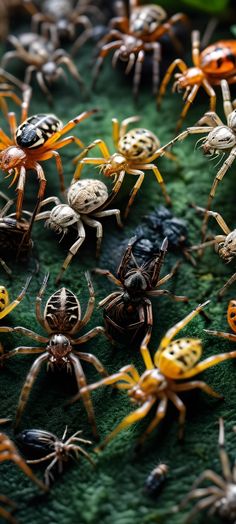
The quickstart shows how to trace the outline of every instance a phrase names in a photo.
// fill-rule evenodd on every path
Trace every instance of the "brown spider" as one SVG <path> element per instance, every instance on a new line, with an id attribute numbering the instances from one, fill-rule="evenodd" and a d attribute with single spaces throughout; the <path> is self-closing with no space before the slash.
<path id="1" fill-rule="evenodd" d="M 4 193 L 0 191 L 0 196 L 6 203 L 0 210 L 0 252 L 1 250 L 0 264 L 9 276 L 13 273 L 6 263 L 4 259 L 16 258 L 20 257 L 23 261 L 28 256 L 33 246 L 33 242 L 31 238 L 31 222 L 29 219 L 33 215 L 24 209 L 21 214 L 23 215 L 19 221 L 16 220 L 16 214 L 12 213 L 8 214 L 8 212 L 14 203 L 14 201 L 8 198 Z"/>
<path id="2" fill-rule="evenodd" d="M 16 58 L 20 59 L 26 64 L 26 68 L 24 81 L 27 86 L 31 83 L 32 74 L 35 72 L 37 81 L 42 91 L 47 97 L 49 103 L 53 102 L 52 96 L 48 88 L 50 86 L 60 78 L 66 79 L 65 71 L 61 66 L 65 65 L 74 79 L 84 88 L 84 84 L 78 72 L 77 68 L 67 52 L 63 49 L 55 49 L 52 43 L 45 38 L 34 33 L 23 33 L 17 37 L 13 35 L 8 36 L 9 42 L 15 47 L 15 51 L 6 52 L 2 59 L 1 65 L 5 68 L 10 59 Z"/>
<path id="3" fill-rule="evenodd" d="M 94 31 L 93 26 L 87 14 L 93 15 L 95 19 L 102 22 L 104 18 L 101 10 L 91 2 L 87 0 L 43 0 L 41 3 L 40 10 L 35 5 L 33 1 L 27 0 L 23 0 L 23 4 L 32 16 L 32 32 L 38 33 L 39 28 L 44 36 L 48 38 L 49 34 L 51 40 L 53 43 L 55 48 L 58 48 L 61 40 L 69 40 L 73 41 L 73 45 L 72 49 L 73 53 L 87 41 L 92 36 Z M 85 29 L 76 39 L 77 27 L 81 26 Z"/>
<path id="4" fill-rule="evenodd" d="M 100 334 L 104 333 L 104 328 L 100 326 L 95 327 L 80 337 L 75 336 L 89 321 L 93 312 L 95 301 L 94 289 L 88 273 L 85 273 L 90 296 L 85 314 L 81 320 L 81 307 L 76 295 L 66 288 L 62 288 L 49 297 L 42 315 L 41 308 L 42 298 L 46 288 L 48 276 L 46 276 L 36 299 L 36 317 L 39 323 L 47 333 L 47 337 L 38 334 L 33 331 L 23 327 L 0 327 L 0 332 L 16 332 L 26 336 L 38 342 L 46 344 L 46 347 L 30 347 L 20 346 L 1 356 L 0 361 L 1 362 L 18 354 L 41 354 L 34 362 L 27 376 L 20 395 L 16 416 L 15 428 L 19 423 L 33 385 L 43 363 L 47 361 L 47 367 L 53 369 L 55 366 L 61 368 L 66 368 L 67 372 L 74 370 L 78 387 L 79 389 L 86 386 L 86 378 L 80 362 L 82 360 L 91 363 L 102 376 L 107 376 L 107 372 L 99 360 L 93 354 L 77 351 L 73 348 L 78 345 L 83 344 L 92 338 Z M 92 403 L 89 394 L 86 392 L 81 396 L 95 437 L 97 437 L 97 432 L 96 425 Z"/>
<path id="5" fill-rule="evenodd" d="M 137 238 L 133 237 L 129 242 L 118 268 L 116 278 L 110 271 L 97 268 L 94 270 L 97 274 L 104 275 L 120 289 L 110 294 L 104 299 L 99 302 L 99 306 L 104 308 L 104 319 L 107 332 L 111 339 L 115 340 L 128 342 L 130 336 L 132 344 L 138 335 L 138 340 L 145 339 L 147 345 L 151 337 L 153 322 L 152 304 L 150 298 L 154 296 L 159 296 L 166 295 L 177 301 L 188 301 L 188 298 L 184 296 L 177 296 L 165 289 L 159 290 L 158 288 L 172 278 L 178 268 L 179 262 L 175 265 L 171 272 L 164 277 L 160 279 L 160 273 L 164 260 L 168 245 L 167 237 L 165 238 L 161 246 L 159 254 L 140 266 L 138 264 L 132 252 L 132 248 Z"/>
<path id="6" fill-rule="evenodd" d="M 213 217 L 217 222 L 224 234 L 225 235 L 217 235 L 212 239 L 202 243 L 203 244 L 195 245 L 188 249 L 191 251 L 198 250 L 202 250 L 209 246 L 214 245 L 216 251 L 221 259 L 227 264 L 234 260 L 236 257 L 236 229 L 230 230 L 223 218 L 218 212 L 210 211 L 200 207 L 194 206 L 196 210 L 205 214 L 209 217 Z M 227 281 L 219 291 L 218 294 L 218 298 L 221 299 L 223 295 L 226 291 L 236 280 L 236 271 Z"/>
<path id="7" fill-rule="evenodd" d="M 221 518 L 223 522 L 230 522 L 234 523 L 236 518 L 236 468 L 235 464 L 231 469 L 229 458 L 225 448 L 224 425 L 222 417 L 219 421 L 219 438 L 218 442 L 219 450 L 219 455 L 222 472 L 222 477 L 213 470 L 207 469 L 199 476 L 193 484 L 191 490 L 178 506 L 173 508 L 173 512 L 178 512 L 184 508 L 188 503 L 189 501 L 199 499 L 184 522 L 185 524 L 189 524 L 200 511 L 208 509 L 207 515 L 210 516 L 217 514 Z M 201 483 L 206 480 L 213 483 L 212 485 L 205 487 L 199 487 Z"/>
<path id="8" fill-rule="evenodd" d="M 11 137 L 7 136 L 1 128 L 0 131 L 0 169 L 7 173 L 7 177 L 13 177 L 10 187 L 18 178 L 17 189 L 16 217 L 18 221 L 21 215 L 26 175 L 28 170 L 35 171 L 39 180 L 38 203 L 42 200 L 45 192 L 46 182 L 45 174 L 40 162 L 55 157 L 56 165 L 60 180 L 60 190 L 65 191 L 62 162 L 60 155 L 57 150 L 75 141 L 80 147 L 84 147 L 82 143 L 78 138 L 71 136 L 59 139 L 66 133 L 77 125 L 83 120 L 95 112 L 95 110 L 87 111 L 82 113 L 63 126 L 62 122 L 53 114 L 38 114 L 27 118 L 28 108 L 28 102 L 24 112 L 26 120 L 21 118 L 21 124 L 17 127 L 15 112 L 8 113 L 8 120 L 11 133 Z"/>
<path id="9" fill-rule="evenodd" d="M 61 439 L 55 435 L 47 431 L 36 429 L 23 430 L 17 437 L 18 442 L 22 445 L 27 452 L 36 453 L 44 456 L 37 459 L 26 460 L 28 464 L 38 464 L 52 459 L 45 471 L 44 476 L 46 486 L 49 487 L 51 482 L 55 480 L 51 471 L 58 462 L 58 469 L 60 475 L 63 470 L 63 464 L 68 462 L 69 458 L 74 458 L 79 459 L 79 455 L 83 455 L 92 465 L 96 465 L 90 456 L 78 443 L 91 444 L 93 443 L 90 441 L 77 436 L 83 432 L 81 430 L 76 432 L 70 437 L 66 439 L 67 431 L 67 426 Z"/>
<path id="10" fill-rule="evenodd" d="M 86 233 L 84 224 L 96 229 L 97 242 L 96 247 L 96 256 L 98 257 L 100 253 L 101 244 L 103 236 L 103 228 L 101 223 L 98 218 L 115 215 L 118 227 L 123 227 L 120 217 L 120 213 L 119 209 L 105 209 L 111 201 L 114 196 L 109 197 L 107 188 L 102 181 L 94 179 L 83 179 L 72 184 L 68 190 L 66 196 L 66 204 L 62 204 L 57 197 L 50 197 L 42 201 L 40 208 L 45 205 L 52 202 L 56 205 L 49 211 L 40 212 L 36 217 L 36 221 L 46 219 L 45 225 L 57 233 L 64 235 L 68 233 L 70 225 L 77 229 L 78 237 L 71 246 L 55 282 L 59 283 L 63 274 L 84 241 L 86 237 Z"/>
<path id="11" fill-rule="evenodd" d="M 202 309 L 208 302 L 198 306 L 183 319 L 167 331 L 152 359 L 146 344 L 147 339 L 142 342 L 141 351 L 146 369 L 141 375 L 132 364 L 123 367 L 116 373 L 96 383 L 85 387 L 80 391 L 81 395 L 105 385 L 116 385 L 117 388 L 126 390 L 131 401 L 137 408 L 123 419 L 105 439 L 97 450 L 103 449 L 120 431 L 142 419 L 146 416 L 154 405 L 158 404 L 155 416 L 144 433 L 139 440 L 140 445 L 144 442 L 145 438 L 149 435 L 165 416 L 169 400 L 179 410 L 179 438 L 182 439 L 186 413 L 186 408 L 179 396 L 179 392 L 191 390 L 197 388 L 216 398 L 223 398 L 203 381 L 196 380 L 185 382 L 180 381 L 194 377 L 199 373 L 219 363 L 232 358 L 236 358 L 236 351 L 229 352 L 211 356 L 198 363 L 202 353 L 201 339 L 187 338 L 173 339 L 181 329 L 185 327 Z"/>
<path id="12" fill-rule="evenodd" d="M 179 41 L 175 36 L 172 27 L 180 21 L 186 21 L 186 16 L 180 12 L 168 19 L 166 11 L 160 6 L 152 4 L 144 6 L 139 6 L 139 0 L 129 0 L 129 16 L 116 17 L 110 20 L 110 24 L 111 28 L 109 32 L 99 43 L 99 54 L 94 71 L 94 76 L 93 85 L 95 85 L 98 76 L 105 57 L 109 54 L 110 51 L 114 51 L 112 60 L 112 64 L 115 68 L 118 59 L 128 64 L 124 73 L 128 74 L 134 66 L 133 93 L 135 97 L 138 95 L 139 86 L 141 78 L 142 67 L 144 62 L 146 53 L 153 53 L 153 93 L 157 94 L 159 83 L 159 66 L 161 59 L 161 44 L 159 41 L 162 36 L 167 33 L 172 40 L 176 48 L 181 52 L 182 48 Z"/>
<path id="13" fill-rule="evenodd" d="M 31 469 L 27 464 L 23 458 L 19 453 L 14 444 L 5 433 L 0 432 L 0 463 L 9 460 L 13 461 L 23 472 L 27 476 L 41 489 L 46 492 L 47 487 L 36 477 Z M 16 520 L 11 513 L 2 507 L 0 507 L 0 517 L 12 524 L 16 524 Z M 3 495 L 0 495 L 0 502 L 6 504 L 15 509 L 15 504 L 7 497 Z M 4 423 L 8 421 L 8 419 L 0 419 L 0 424 Z"/>
<path id="14" fill-rule="evenodd" d="M 74 160 L 74 162 L 80 161 L 75 171 L 74 180 L 78 179 L 85 164 L 99 165 L 103 175 L 114 178 L 114 185 L 112 191 L 115 195 L 119 191 L 126 173 L 139 177 L 131 192 L 130 197 L 124 215 L 125 219 L 127 217 L 136 195 L 142 184 L 145 177 L 144 171 L 148 170 L 152 170 L 160 186 L 167 204 L 171 205 L 171 200 L 167 192 L 164 181 L 158 168 L 152 162 L 165 153 L 161 147 L 159 155 L 160 142 L 156 135 L 147 129 L 139 128 L 135 128 L 127 132 L 128 125 L 139 120 L 138 115 L 124 119 L 120 125 L 116 118 L 112 118 L 112 128 L 113 140 L 116 152 L 111 155 L 105 142 L 100 139 L 94 141 L 79 155 Z M 104 158 L 83 158 L 93 147 L 98 146 Z M 172 154 L 167 153 L 168 158 L 176 159 Z"/>
<path id="15" fill-rule="evenodd" d="M 196 126 L 190 127 L 184 131 L 159 150 L 159 157 L 162 150 L 164 153 L 166 148 L 172 145 L 177 141 L 181 141 L 190 135 L 195 134 L 206 134 L 207 136 L 200 139 L 204 142 L 200 146 L 204 154 L 213 159 L 221 155 L 223 159 L 225 155 L 227 155 L 226 159 L 217 173 L 215 177 L 208 197 L 207 210 L 211 208 L 212 201 L 215 195 L 217 187 L 233 163 L 236 157 L 236 109 L 233 108 L 235 104 L 231 102 L 231 98 L 228 84 L 226 80 L 222 80 L 221 85 L 223 100 L 223 105 L 225 116 L 227 121 L 227 125 L 224 124 L 218 115 L 214 112 L 206 112 Z M 202 226 L 202 233 L 203 241 L 205 238 L 206 230 L 208 219 L 208 215 L 206 211 Z"/>
<path id="16" fill-rule="evenodd" d="M 211 85 L 219 85 L 222 79 L 227 79 L 229 83 L 236 83 L 236 45 L 235 40 L 221 41 L 206 47 L 200 54 L 200 35 L 199 31 L 192 31 L 192 55 L 193 67 L 188 67 L 182 59 L 177 59 L 169 66 L 161 84 L 157 100 L 159 105 L 161 101 L 175 68 L 179 69 L 181 73 L 174 73 L 175 81 L 173 86 L 173 90 L 178 92 L 184 90 L 183 100 L 186 101 L 176 127 L 177 132 L 181 128 L 183 121 L 187 114 L 201 86 L 210 98 L 210 110 L 215 112 L 216 102 L 216 93 Z"/>

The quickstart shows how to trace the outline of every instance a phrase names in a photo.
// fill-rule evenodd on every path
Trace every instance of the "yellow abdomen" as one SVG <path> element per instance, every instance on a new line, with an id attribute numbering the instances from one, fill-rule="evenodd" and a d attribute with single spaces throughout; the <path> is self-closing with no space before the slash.
<path id="1" fill-rule="evenodd" d="M 200 358 L 202 353 L 202 345 L 200 339 L 186 338 L 183 338 L 172 341 L 162 352 L 161 350 L 157 352 L 154 360 L 155 364 L 164 375 L 170 378 L 181 378 L 182 374 L 194 367 Z"/>

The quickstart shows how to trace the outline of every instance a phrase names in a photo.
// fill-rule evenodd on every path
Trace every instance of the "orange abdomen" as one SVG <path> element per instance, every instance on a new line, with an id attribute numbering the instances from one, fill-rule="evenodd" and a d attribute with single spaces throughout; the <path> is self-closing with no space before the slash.
<path id="1" fill-rule="evenodd" d="M 219 80 L 227 77 L 228 79 L 236 74 L 236 40 L 226 40 L 224 41 L 219 41 L 211 45 L 206 48 L 202 52 L 200 56 L 200 66 L 205 74 L 206 74 L 210 77 L 214 77 Z"/>
<path id="2" fill-rule="evenodd" d="M 229 303 L 227 313 L 227 319 L 228 323 L 232 330 L 236 333 L 236 300 L 231 300 Z"/>

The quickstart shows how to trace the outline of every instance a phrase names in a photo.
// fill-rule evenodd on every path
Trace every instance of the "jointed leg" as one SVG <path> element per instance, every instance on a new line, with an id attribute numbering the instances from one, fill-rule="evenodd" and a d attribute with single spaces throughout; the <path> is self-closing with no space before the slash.
<path id="1" fill-rule="evenodd" d="M 24 297 L 26 293 L 32 277 L 31 276 L 27 278 L 25 285 L 20 293 L 16 299 L 14 300 L 3 309 L 5 310 L 0 311 L 0 319 L 4 318 L 7 315 L 21 302 Z"/>
<path id="2" fill-rule="evenodd" d="M 26 328 L 19 326 L 14 327 L 0 326 L 0 332 L 4 332 L 5 333 L 10 332 L 19 333 L 32 339 L 43 343 L 47 343 L 48 342 L 48 338 L 42 336 Z M 10 353 L 11 352 L 7 353 L 10 354 Z"/>
<path id="3" fill-rule="evenodd" d="M 164 296 L 162 295 L 168 296 L 173 300 L 175 301 L 188 302 L 189 300 L 187 296 L 179 296 L 172 293 L 168 290 L 164 289 L 160 290 L 156 290 L 147 292 L 149 296 Z"/>
<path id="4" fill-rule="evenodd" d="M 140 350 L 146 369 L 152 370 L 154 367 L 150 353 L 148 347 L 152 332 L 153 322 L 152 305 L 150 301 L 151 300 L 145 299 L 146 311 L 146 323 L 147 331 L 144 338 L 141 343 L 140 348 Z"/>
<path id="5" fill-rule="evenodd" d="M 107 377 L 108 375 L 108 373 L 102 364 L 96 356 L 90 353 L 78 352 L 74 351 L 74 353 L 78 355 L 80 359 L 81 359 L 92 364 L 95 368 L 103 377 Z"/>
<path id="6" fill-rule="evenodd" d="M 229 359 L 236 358 L 236 351 L 232 351 L 227 353 L 223 353 L 213 356 L 209 357 L 198 364 L 195 365 L 193 369 L 190 369 L 189 371 L 182 373 L 184 374 L 180 377 L 184 379 L 192 377 L 201 372 L 219 363 Z"/>
<path id="7" fill-rule="evenodd" d="M 126 219 L 130 211 L 130 209 L 134 201 L 136 195 L 139 190 L 140 189 L 143 182 L 145 176 L 143 172 L 137 169 L 129 169 L 128 168 L 127 173 L 138 176 L 138 179 L 133 187 L 133 188 L 131 191 L 129 200 L 124 213 L 124 218 Z"/>
<path id="8" fill-rule="evenodd" d="M 110 210 L 105 210 L 94 213 L 94 216 L 97 218 L 111 216 L 115 215 L 116 220 L 117 224 L 120 228 L 123 228 L 123 224 L 121 220 L 120 214 L 120 210 L 118 209 L 108 209 Z"/>
<path id="9" fill-rule="evenodd" d="M 231 101 L 231 97 L 229 87 L 227 80 L 223 79 L 222 81 L 221 79 L 221 85 L 223 101 L 224 112 L 228 124 L 228 118 L 229 114 L 233 111 L 233 106 Z"/>
<path id="10" fill-rule="evenodd" d="M 93 328 L 85 334 L 75 339 L 73 339 L 73 345 L 78 345 L 83 344 L 85 343 L 99 334 L 105 334 L 105 331 L 103 327 L 101 326 L 97 326 Z"/>
<path id="11" fill-rule="evenodd" d="M 36 298 L 35 307 L 36 316 L 37 320 L 42 327 L 46 330 L 45 324 L 44 317 L 41 310 L 42 300 L 44 294 L 46 289 L 49 277 L 49 273 L 47 274 L 46 274 L 43 280 L 42 286 L 41 287 Z"/>
<path id="12" fill-rule="evenodd" d="M 202 83 L 202 85 L 208 95 L 209 95 L 210 99 L 210 111 L 215 112 L 216 106 L 216 94 L 214 90 L 210 84 L 205 78 Z"/>
<path id="13" fill-rule="evenodd" d="M 231 231 L 230 228 L 229 228 L 221 215 L 217 212 L 212 211 L 195 205 L 193 207 L 198 211 L 205 214 L 206 213 L 209 217 L 211 216 L 215 219 L 222 230 L 227 236 Z"/>
<path id="14" fill-rule="evenodd" d="M 96 267 L 93 271 L 94 273 L 105 276 L 112 281 L 115 285 L 120 286 L 122 285 L 121 281 L 118 279 L 108 270 L 97 268 Z"/>
<path id="15" fill-rule="evenodd" d="M 71 335 L 77 332 L 79 327 L 79 329 L 80 329 L 88 323 L 94 310 L 95 302 L 95 293 L 92 281 L 90 275 L 89 271 L 85 271 L 85 278 L 86 278 L 89 291 L 89 298 L 86 310 L 84 315 L 82 319 L 78 321 L 70 333 Z"/>
<path id="16" fill-rule="evenodd" d="M 187 70 L 187 66 L 184 61 L 180 59 L 175 59 L 172 63 L 168 68 L 166 73 L 161 83 L 158 96 L 157 99 L 157 103 L 159 107 L 160 105 L 163 97 L 166 91 L 167 86 L 170 80 L 175 68 L 178 67 L 181 72 L 183 73 Z"/>
<path id="17" fill-rule="evenodd" d="M 65 271 L 78 251 L 80 247 L 84 241 L 86 236 L 84 228 L 82 223 L 81 221 L 78 225 L 78 237 L 79 237 L 76 241 L 70 248 L 68 253 L 65 259 L 58 275 L 56 279 L 56 283 L 58 284 L 61 280 Z"/>
<path id="18" fill-rule="evenodd" d="M 94 141 L 88 146 L 84 149 L 83 149 L 82 153 L 81 153 L 73 159 L 73 163 L 76 163 L 81 160 L 85 160 L 86 155 L 87 155 L 90 150 L 97 146 L 100 150 L 104 159 L 109 159 L 111 155 L 106 144 L 103 140 L 99 139 L 98 139 Z M 74 176 L 74 178 L 79 178 L 80 172 L 79 173 L 77 177 Z M 89 158 L 87 159 L 86 157 L 86 160 L 89 160 Z"/>
<path id="19" fill-rule="evenodd" d="M 135 66 L 133 84 L 133 94 L 136 99 L 138 95 L 139 84 L 140 86 L 141 74 L 145 56 L 145 52 L 142 50 L 141 49 L 138 53 Z"/>
<path id="20" fill-rule="evenodd" d="M 103 229 L 102 224 L 98 221 L 94 219 L 87 216 L 88 215 L 83 215 L 83 219 L 84 223 L 96 229 L 96 236 L 97 240 L 96 245 L 96 257 L 99 257 L 101 246 L 103 235 Z"/>
<path id="21" fill-rule="evenodd" d="M 155 428 L 161 421 L 164 417 L 165 417 L 167 408 L 168 401 L 169 400 L 165 397 L 161 399 L 157 409 L 156 415 L 145 431 L 138 440 L 138 445 L 142 445 L 144 441 L 147 437 Z"/>
<path id="22" fill-rule="evenodd" d="M 219 454 L 222 470 L 223 475 L 226 482 L 232 483 L 233 481 L 233 477 L 231 469 L 231 467 L 228 455 L 225 449 L 225 445 L 224 426 L 224 422 L 222 418 L 220 418 L 219 421 L 219 439 L 218 443 L 219 447 Z"/>
<path id="23" fill-rule="evenodd" d="M 186 101 L 183 109 L 181 112 L 179 120 L 177 122 L 176 128 L 176 132 L 178 132 L 182 126 L 184 120 L 189 110 L 191 105 L 192 105 L 200 87 L 199 84 L 195 84 L 192 88 L 186 99 Z"/>
<path id="24" fill-rule="evenodd" d="M 221 337 L 226 339 L 230 341 L 236 342 L 236 334 L 229 333 L 217 331 L 212 330 L 208 330 L 204 329 L 205 332 L 211 335 Z"/>
<path id="25" fill-rule="evenodd" d="M 220 300 L 225 293 L 228 289 L 236 280 L 236 273 L 234 273 L 223 286 L 218 293 L 218 299 Z"/>
<path id="26" fill-rule="evenodd" d="M 93 434 L 96 439 L 98 438 L 98 434 L 97 429 L 94 412 L 93 405 L 91 400 L 89 391 L 87 387 L 87 383 L 82 367 L 78 358 L 71 353 L 70 358 L 73 365 L 77 382 L 78 388 L 85 408 L 88 416 L 89 421 L 92 427 Z"/>

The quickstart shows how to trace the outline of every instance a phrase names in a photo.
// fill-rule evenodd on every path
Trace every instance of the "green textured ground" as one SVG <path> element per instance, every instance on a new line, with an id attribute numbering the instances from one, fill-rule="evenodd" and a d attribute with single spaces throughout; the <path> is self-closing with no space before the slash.
<path id="1" fill-rule="evenodd" d="M 171 406 L 161 427 L 154 432 L 138 456 L 134 452 L 136 438 L 147 424 L 147 420 L 121 433 L 101 455 L 95 457 L 97 465 L 95 471 L 84 459 L 78 464 L 73 463 L 55 483 L 48 496 L 40 496 L 35 488 L 12 463 L 1 464 L 0 492 L 12 497 L 16 501 L 18 508 L 16 515 L 20 523 L 60 524 L 126 524 L 160 522 L 179 524 L 184 523 L 184 514 L 163 517 L 163 513 L 186 494 L 197 475 L 208 466 L 220 472 L 217 452 L 218 416 L 225 418 L 227 445 L 232 461 L 235 459 L 236 439 L 231 427 L 236 423 L 235 400 L 236 375 L 234 362 L 228 362 L 206 372 L 201 377 L 225 396 L 224 402 L 214 400 L 201 393 L 196 392 L 183 396 L 187 406 L 186 438 L 183 444 L 177 442 L 177 413 Z M 111 120 L 115 115 L 119 120 L 134 114 L 142 114 L 142 126 L 154 131 L 164 143 L 173 136 L 175 123 L 181 107 L 181 97 L 168 95 L 160 113 L 156 113 L 151 91 L 147 87 L 141 94 L 138 107 L 133 104 L 130 86 L 119 71 L 112 72 L 108 60 L 100 77 L 96 93 L 84 99 L 76 87 L 72 91 L 64 84 L 56 91 L 54 112 L 65 122 L 87 108 L 97 107 L 101 110 L 96 116 L 83 123 L 76 132 L 85 143 L 102 136 L 112 148 L 111 133 Z M 198 303 L 211 298 L 209 309 L 213 328 L 227 329 L 225 314 L 229 297 L 234 297 L 234 287 L 220 305 L 216 300 L 216 292 L 235 269 L 224 266 L 210 249 L 196 267 L 183 263 L 176 278 L 168 287 L 175 293 L 189 295 L 190 305 L 175 304 L 166 298 L 153 300 L 155 320 L 150 350 L 154 351 L 166 330 L 185 315 Z M 93 438 L 83 406 L 78 402 L 65 412 L 64 403 L 75 391 L 75 379 L 63 372 L 48 373 L 44 367 L 33 389 L 20 428 L 39 427 L 61 435 L 67 423 L 70 433 L 83 428 L 85 438 Z M 214 164 L 203 158 L 201 151 L 194 151 L 194 138 L 175 148 L 179 161 L 179 167 L 164 159 L 158 163 L 173 201 L 173 212 L 188 221 L 190 239 L 194 244 L 199 241 L 200 220 L 188 206 L 190 200 L 204 206 L 214 174 Z M 50 280 L 47 291 L 47 297 L 56 290 L 54 280 L 70 242 L 58 245 L 58 238 L 39 223 L 34 230 L 34 240 L 40 263 L 39 274 L 34 277 L 24 302 L 3 322 L 8 325 L 21 325 L 42 332 L 35 319 L 34 301 L 45 272 L 50 271 Z M 129 237 L 144 215 L 163 202 L 162 195 L 153 175 L 148 173 L 123 232 L 117 230 L 113 218 L 103 221 L 105 233 L 100 267 L 107 266 L 114 254 L 109 245 Z M 30 356 L 18 356 L 8 362 L 1 372 L 1 416 L 14 416 L 21 386 L 34 358 Z M 98 426 L 102 439 L 130 411 L 130 405 L 125 393 L 119 392 L 115 397 L 109 388 L 95 392 L 93 397 Z M 79 295 L 84 310 L 88 297 L 84 276 L 84 270 L 95 266 L 95 239 L 92 233 L 66 273 L 63 284 Z M 84 350 L 94 352 L 111 373 L 132 361 L 142 372 L 143 366 L 139 353 L 125 348 L 114 353 L 107 341 L 100 337 L 85 345 Z M 213 207 L 221 212 L 230 226 L 234 227 L 235 188 L 233 167 L 221 185 Z M 143 485 L 147 474 L 158 462 L 167 462 L 170 469 L 169 479 L 159 497 L 153 500 L 144 495 Z M 203 337 L 204 357 L 234 348 L 232 344 L 203 335 L 204 321 L 197 317 L 182 334 Z M 27 274 L 26 267 L 13 266 L 14 278 L 10 282 L 2 272 L 1 281 L 6 284 L 13 298 L 23 286 Z M 44 166 L 48 178 L 47 195 L 58 194 L 58 179 L 53 161 Z M 61 152 L 68 184 L 74 171 L 70 161 L 77 148 L 69 147 Z M 48 112 L 48 107 L 40 91 L 36 86 L 30 113 Z M 113 286 L 97 276 L 94 280 L 97 302 L 113 290 Z M 29 208 L 38 188 L 34 174 L 27 179 L 25 208 Z M 1 336 L 6 352 L 20 344 L 30 345 L 30 340 L 17 336 Z M 203 114 L 208 102 L 199 98 L 188 118 L 188 123 L 193 123 Z M 89 83 L 90 51 L 90 46 L 78 63 L 80 70 Z M 131 177 L 127 177 L 127 184 L 122 191 L 117 204 L 123 206 L 132 182 Z M 102 323 L 102 312 L 96 309 L 88 328 Z M 99 378 L 89 365 L 83 365 L 90 383 Z M 168 267 L 176 260 L 173 255 L 168 255 Z M 86 175 L 97 176 L 97 171 L 88 170 Z M 8 184 L 3 180 L 1 187 L 6 193 Z M 213 223 L 211 229 L 218 233 L 218 227 Z M 37 468 L 37 474 L 42 477 L 43 469 Z M 219 112 L 221 112 L 221 99 L 219 95 Z M 204 515 L 198 522 L 206 522 Z M 11 428 L 5 430 L 12 436 Z"/>

